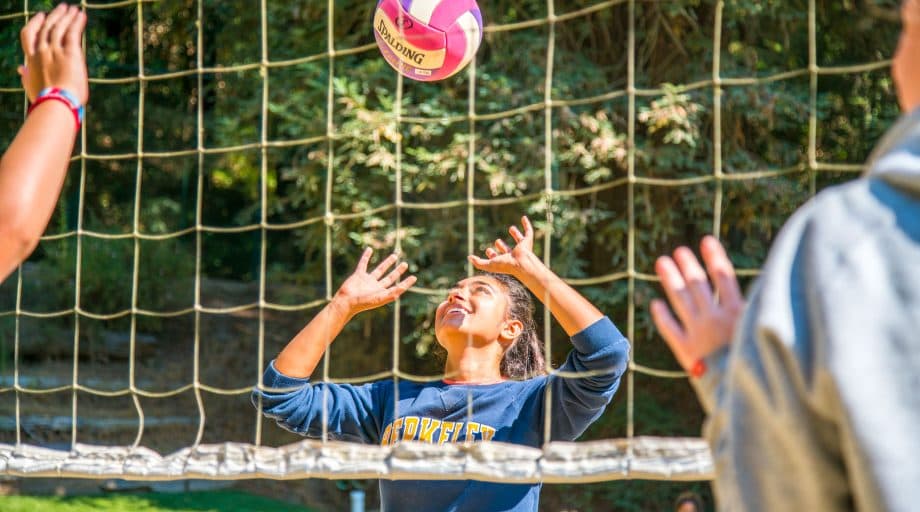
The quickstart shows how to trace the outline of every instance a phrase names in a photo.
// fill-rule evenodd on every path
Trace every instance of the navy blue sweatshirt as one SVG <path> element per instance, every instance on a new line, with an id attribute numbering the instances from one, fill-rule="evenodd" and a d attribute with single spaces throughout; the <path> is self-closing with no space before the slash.
<path id="1" fill-rule="evenodd" d="M 358 385 L 320 383 L 310 384 L 308 379 L 288 377 L 277 371 L 272 361 L 264 373 L 263 384 L 266 388 L 294 390 L 286 392 L 253 391 L 252 398 L 255 404 L 261 396 L 264 414 L 286 429 L 310 437 L 321 437 L 323 428 L 323 394 L 327 392 L 327 426 L 329 439 L 388 445 L 404 440 L 432 443 L 479 441 L 496 441 L 540 447 L 544 442 L 545 393 L 550 390 L 553 410 L 550 419 L 552 440 L 573 441 L 600 415 L 612 398 L 627 367 L 629 343 L 608 318 L 604 317 L 572 337 L 573 348 L 559 372 L 599 371 L 598 375 L 579 377 L 542 376 L 526 380 L 477 385 L 399 381 L 397 402 L 393 379 Z M 437 481 L 380 480 L 381 511 L 396 511 L 536 511 L 541 484 L 506 484 L 465 480 Z M 467 407 L 472 396 L 472 415 Z"/>

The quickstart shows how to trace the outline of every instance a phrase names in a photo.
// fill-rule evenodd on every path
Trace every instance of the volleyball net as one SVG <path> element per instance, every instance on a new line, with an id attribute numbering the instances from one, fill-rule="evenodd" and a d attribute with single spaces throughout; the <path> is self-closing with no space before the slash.
<path id="1" fill-rule="evenodd" d="M 876 6 L 854 31 L 866 41 L 845 40 L 838 25 L 849 7 L 811 0 L 790 4 L 613 1 L 575 3 L 533 2 L 511 13 L 485 10 L 484 41 L 470 67 L 442 84 L 412 84 L 389 70 L 372 41 L 369 2 L 345 6 L 332 2 L 229 2 L 128 0 L 106 3 L 82 2 L 90 17 L 86 40 L 92 95 L 62 200 L 36 255 L 0 287 L 0 475 L 137 479 L 342 478 L 475 479 L 514 482 L 584 482 L 630 478 L 692 480 L 712 478 L 712 463 L 705 443 L 696 437 L 701 417 L 685 378 L 653 331 L 646 305 L 657 294 L 654 257 L 709 232 L 724 240 L 744 280 L 756 276 L 770 241 L 785 217 L 824 187 L 858 176 L 872 142 L 898 111 L 887 81 L 893 37 L 886 48 L 866 47 L 875 33 L 897 33 L 887 5 Z M 436 345 L 429 314 L 455 280 L 473 272 L 464 257 L 481 251 L 526 212 L 539 228 L 537 250 L 544 262 L 608 313 L 632 343 L 632 359 L 616 400 L 579 443 L 549 443 L 541 449 L 498 443 L 372 446 L 320 440 L 301 441 L 267 422 L 248 402 L 265 366 L 303 322 L 327 303 L 365 246 L 404 254 L 420 282 L 393 306 L 362 316 L 328 352 L 314 380 L 357 383 L 383 379 L 430 381 L 442 378 L 437 362 L 424 362 Z M 0 89 L 10 139 L 25 112 L 24 95 L 11 72 Z M 28 0 L 0 14 L 8 47 L 31 14 L 49 6 Z M 558 364 L 568 345 L 547 311 L 540 310 L 547 359 Z M 508 79 L 502 66 L 515 66 L 516 81 Z"/>

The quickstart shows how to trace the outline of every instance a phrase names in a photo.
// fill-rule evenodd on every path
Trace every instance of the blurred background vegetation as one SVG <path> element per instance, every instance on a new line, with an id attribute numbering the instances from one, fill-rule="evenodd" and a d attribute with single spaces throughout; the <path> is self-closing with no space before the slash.
<path id="1" fill-rule="evenodd" d="M 87 159 L 75 159 L 48 235 L 88 232 L 45 240 L 18 276 L 0 286 L 0 311 L 64 312 L 50 317 L 0 315 L 0 376 L 12 376 L 17 332 L 21 378 L 59 373 L 69 385 L 73 359 L 80 364 L 80 382 L 99 390 L 127 387 L 130 332 L 136 333 L 135 373 L 141 389 L 172 390 L 193 382 L 195 349 L 201 358 L 201 383 L 236 390 L 255 383 L 266 359 L 273 356 L 349 273 L 365 244 L 384 254 L 398 245 L 424 289 L 442 289 L 466 274 L 467 247 L 481 251 L 526 212 L 540 228 L 539 255 L 549 243 L 552 268 L 567 279 L 605 278 L 579 288 L 633 338 L 634 359 L 644 366 L 674 371 L 676 364 L 652 329 L 645 305 L 660 292 L 650 279 L 655 257 L 716 229 L 739 268 L 756 270 L 784 219 L 822 188 L 854 178 L 876 140 L 899 114 L 887 65 L 899 31 L 896 0 L 815 0 L 816 64 L 824 68 L 880 63 L 870 68 L 818 75 L 815 101 L 817 170 L 808 166 L 810 97 L 808 1 L 726 0 L 716 48 L 716 3 L 698 0 L 646 1 L 635 3 L 635 183 L 627 183 L 630 116 L 627 89 L 630 17 L 628 3 L 575 0 L 555 3 L 556 17 L 598 4 L 598 9 L 554 23 L 552 74 L 547 81 L 548 23 L 485 33 L 472 84 L 466 71 L 438 84 L 402 81 L 401 122 L 396 119 L 398 78 L 372 45 L 372 1 L 336 0 L 332 17 L 325 2 L 306 0 L 266 1 L 264 47 L 261 11 L 254 2 L 202 0 L 199 38 L 196 0 L 122 3 L 91 7 L 85 43 L 92 84 L 82 147 Z M 433 376 L 441 371 L 431 324 L 437 293 L 411 293 L 401 302 L 399 343 L 393 346 L 394 307 L 362 314 L 330 351 L 330 377 L 356 377 L 392 369 Z M 703 416 L 686 381 L 637 375 L 583 439 L 619 438 L 627 434 L 627 393 L 634 393 L 636 435 L 698 436 Z M 164 452 L 191 444 L 202 412 L 207 420 L 203 442 L 253 441 L 256 421 L 245 391 L 225 396 L 205 392 L 201 410 L 190 390 L 160 399 L 142 398 L 147 414 L 187 412 L 195 421 L 159 432 L 149 425 L 143 443 Z M 629 482 L 544 487 L 544 510 L 666 510 L 679 492 L 692 487 L 709 498 L 707 483 Z M 16 74 L 23 3 L 0 0 L 0 66 L 0 134 L 7 145 L 23 118 L 25 105 Z M 480 4 L 487 27 L 547 18 L 545 0 L 494 0 Z M 80 392 L 80 415 L 137 415 L 129 397 L 100 397 Z M 68 391 L 49 395 L 20 394 L 23 410 L 69 417 L 73 401 Z M 722 182 L 707 179 L 715 170 L 713 61 L 718 54 L 721 79 L 758 78 L 723 83 L 720 109 Z M 80 442 L 132 442 L 135 433 L 104 433 L 79 426 Z M 40 444 L 69 439 L 69 424 L 61 433 L 29 431 L 24 441 Z M 560 329 L 553 328 L 553 363 L 561 362 L 569 348 Z M 296 440 L 266 422 L 263 442 L 276 445 Z M 337 54 L 330 65 L 326 47 L 330 19 Z M 627 280 L 612 277 L 631 269 L 637 276 L 631 298 Z M 468 190 L 472 190 L 474 240 L 469 241 Z M 192 313 L 197 291 L 199 305 L 232 313 Z M 8 413 L 15 396 L 0 392 L 0 407 Z M 554 104 L 548 117 L 542 104 L 548 85 Z M 31 1 L 28 10 L 46 10 L 52 2 Z M 628 326 L 630 297 L 635 304 L 634 325 Z M 630 227 L 636 235 L 632 255 L 628 249 Z M 469 102 L 482 119 L 468 120 Z M 327 209 L 338 217 L 324 223 Z"/>

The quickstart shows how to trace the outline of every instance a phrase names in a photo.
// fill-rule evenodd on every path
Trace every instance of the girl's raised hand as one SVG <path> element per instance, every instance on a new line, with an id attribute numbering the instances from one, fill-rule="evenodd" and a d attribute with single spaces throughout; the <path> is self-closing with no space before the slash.
<path id="1" fill-rule="evenodd" d="M 89 94 L 86 63 L 81 43 L 81 39 L 87 20 L 86 13 L 77 6 L 70 6 L 65 3 L 60 3 L 47 14 L 39 13 L 32 17 L 20 33 L 22 47 L 26 64 L 17 68 L 29 101 L 34 101 L 41 90 L 48 87 L 58 87 L 74 94 L 83 105 L 87 102 Z"/>
<path id="2" fill-rule="evenodd" d="M 368 265 L 373 252 L 372 248 L 366 248 L 363 253 L 353 274 L 347 278 L 336 293 L 334 300 L 343 305 L 349 316 L 353 316 L 361 312 L 379 307 L 394 301 L 412 286 L 417 280 L 415 276 L 409 276 L 405 279 L 399 280 L 408 267 L 408 263 L 404 262 L 400 263 L 388 273 L 387 272 L 399 258 L 395 253 L 390 255 L 376 266 L 373 271 L 368 272 Z"/>
<path id="3" fill-rule="evenodd" d="M 509 227 L 509 232 L 516 243 L 513 248 L 508 246 L 502 239 L 497 239 L 492 247 L 487 248 L 485 252 L 486 258 L 471 255 L 467 257 L 476 269 L 489 272 L 509 274 L 518 278 L 525 269 L 527 264 L 533 262 L 535 258 L 533 251 L 534 231 L 532 224 L 527 217 L 523 215 L 521 222 L 523 229 L 523 233 L 515 226 Z"/>

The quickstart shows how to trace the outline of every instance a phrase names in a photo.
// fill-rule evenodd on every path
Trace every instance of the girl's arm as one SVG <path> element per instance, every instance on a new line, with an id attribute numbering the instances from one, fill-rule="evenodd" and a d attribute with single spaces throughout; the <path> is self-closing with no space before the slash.
<path id="1" fill-rule="evenodd" d="M 0 281 L 10 274 L 35 248 L 55 207 L 65 177 L 77 130 L 77 124 L 69 107 L 60 100 L 42 101 L 35 107 L 0 160 Z M 21 41 L 26 63 L 19 71 L 28 99 L 34 102 L 42 88 L 55 87 L 68 91 L 84 105 L 88 97 L 88 85 L 86 67 L 80 40 L 86 21 L 86 14 L 77 7 L 61 3 L 47 15 L 40 13 L 33 17 L 21 31 Z"/>
<path id="2" fill-rule="evenodd" d="M 414 275 L 399 281 L 408 266 L 403 262 L 387 273 L 397 260 L 395 253 L 386 258 L 371 272 L 366 271 L 373 251 L 369 248 L 364 251 L 353 274 L 344 282 L 331 301 L 288 344 L 264 372 L 262 384 L 253 390 L 252 401 L 265 415 L 276 420 L 283 428 L 311 437 L 319 437 L 326 434 L 335 439 L 376 443 L 380 441 L 381 421 L 381 406 L 390 396 L 383 391 L 387 384 L 376 383 L 357 386 L 345 384 L 310 384 L 308 380 L 325 351 L 349 320 L 359 312 L 381 306 L 393 301 L 416 282 Z"/>
<path id="3" fill-rule="evenodd" d="M 522 220 L 523 234 L 514 226 L 508 230 L 517 243 L 513 249 L 500 239 L 485 251 L 487 258 L 469 257 L 472 264 L 480 270 L 510 274 L 523 283 L 551 312 L 571 338 L 573 349 L 559 370 L 563 374 L 550 376 L 549 384 L 553 401 L 549 410 L 550 440 L 572 441 L 582 434 L 587 427 L 600 416 L 618 388 L 621 377 L 626 371 L 629 355 L 629 344 L 613 324 L 592 304 L 542 263 L 532 250 L 534 230 L 526 215 Z"/>
<path id="4" fill-rule="evenodd" d="M 527 287 L 550 311 L 570 337 L 590 326 L 604 316 L 597 308 L 578 292 L 566 283 L 543 263 L 533 252 L 534 229 L 528 218 L 525 215 L 522 219 L 523 233 L 515 226 L 509 227 L 509 232 L 517 244 L 511 249 L 503 240 L 497 239 L 492 247 L 486 249 L 486 259 L 471 254 L 468 259 L 476 268 L 483 271 L 510 274 Z"/>
<path id="5" fill-rule="evenodd" d="M 351 318 L 360 312 L 382 306 L 395 300 L 416 282 L 415 275 L 399 280 L 408 267 L 408 263 L 402 262 L 384 276 L 387 271 L 397 260 L 397 255 L 391 254 L 372 271 L 368 273 L 367 268 L 373 251 L 368 247 L 362 255 L 355 271 L 342 285 L 333 298 L 287 345 L 276 358 L 274 366 L 277 371 L 289 377 L 305 378 L 310 376 L 321 359 L 326 349 L 334 340 Z"/>
<path id="6" fill-rule="evenodd" d="M 379 444 L 384 427 L 382 417 L 385 404 L 392 403 L 392 381 L 381 381 L 360 385 L 323 383 L 311 383 L 306 379 L 289 377 L 279 373 L 271 363 L 264 373 L 262 381 L 263 386 L 254 388 L 251 397 L 252 403 L 267 417 L 273 419 L 284 429 L 312 438 L 321 438 L 325 435 L 330 439 Z"/>

